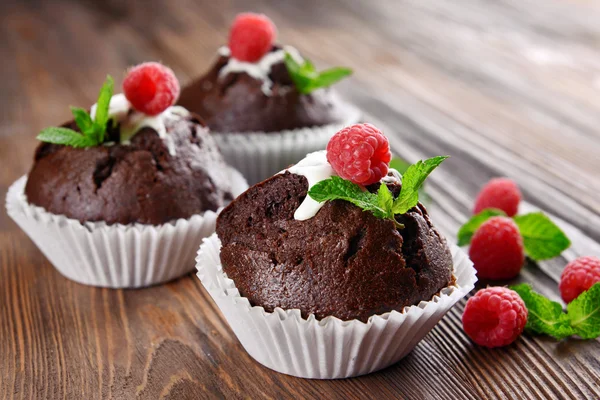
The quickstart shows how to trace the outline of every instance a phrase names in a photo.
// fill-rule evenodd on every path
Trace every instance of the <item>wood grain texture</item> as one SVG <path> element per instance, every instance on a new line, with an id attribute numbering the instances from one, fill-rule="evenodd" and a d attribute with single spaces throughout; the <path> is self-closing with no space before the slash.
<path id="1" fill-rule="evenodd" d="M 339 85 L 343 94 L 369 114 L 369 120 L 384 127 L 397 154 L 412 161 L 441 153 L 453 156 L 431 178 L 428 189 L 434 200 L 430 208 L 434 221 L 452 241 L 459 225 L 468 217 L 476 190 L 492 176 L 507 175 L 520 182 L 527 202 L 522 209 L 542 208 L 556 217 L 575 243 L 562 257 L 539 265 L 527 264 L 518 281 L 531 281 L 536 289 L 558 301 L 557 282 L 565 262 L 579 255 L 600 255 L 600 131 L 600 3 L 581 0 L 347 1 L 200 1 L 184 0 L 116 1 L 5 1 L 0 6 L 0 195 L 31 166 L 36 133 L 44 126 L 59 124 L 69 118 L 68 105 L 91 105 L 107 72 L 120 84 L 125 67 L 145 60 L 160 60 L 171 66 L 184 83 L 203 72 L 214 59 L 216 48 L 225 42 L 228 24 L 236 13 L 247 9 L 268 13 L 277 23 L 281 40 L 295 46 L 320 66 L 345 65 L 356 70 L 353 78 Z M 473 345 L 462 332 L 460 320 L 465 301 L 454 308 L 405 360 L 385 370 L 359 378 L 335 381 L 308 381 L 281 375 L 260 366 L 247 355 L 194 275 L 171 283 L 142 290 L 111 290 L 86 287 L 67 280 L 52 268 L 35 246 L 2 211 L 0 215 L 0 399 L 151 398 L 381 398 L 440 399 L 516 398 L 539 399 L 600 399 L 600 341 L 565 340 L 560 343 L 544 337 L 525 337 L 509 347 L 490 351 Z"/>

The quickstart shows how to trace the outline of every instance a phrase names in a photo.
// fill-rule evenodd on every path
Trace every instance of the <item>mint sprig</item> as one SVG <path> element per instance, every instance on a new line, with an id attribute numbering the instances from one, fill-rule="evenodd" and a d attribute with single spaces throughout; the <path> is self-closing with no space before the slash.
<path id="1" fill-rule="evenodd" d="M 528 257 L 535 261 L 539 261 L 553 258 L 559 255 L 571 245 L 570 241 L 563 231 L 555 224 L 543 212 L 536 212 L 513 217 L 523 239 L 524 250 Z M 463 246 L 469 244 L 474 233 L 483 223 L 493 216 L 506 215 L 504 212 L 494 209 L 486 209 L 474 216 L 459 229 L 458 235 L 458 245 Z"/>
<path id="2" fill-rule="evenodd" d="M 97 102 L 95 118 L 93 120 L 88 112 L 81 108 L 75 107 L 71 107 L 71 111 L 74 117 L 75 122 L 81 132 L 78 132 L 69 128 L 59 127 L 52 127 L 46 128 L 38 134 L 37 139 L 41 141 L 78 148 L 90 147 L 99 145 L 104 142 L 109 116 L 109 107 L 114 87 L 114 82 L 111 76 L 109 75 L 101 88 Z"/>
<path id="3" fill-rule="evenodd" d="M 394 169 L 403 175 L 411 164 L 408 162 L 398 157 L 393 157 L 389 164 L 389 169 Z M 425 183 L 419 190 L 419 201 L 424 204 L 430 203 L 431 198 L 425 189 Z"/>
<path id="4" fill-rule="evenodd" d="M 400 229 L 404 227 L 395 220 L 395 215 L 405 213 L 417 205 L 418 201 L 418 191 L 427 177 L 447 156 L 440 156 L 417 162 L 408 168 L 402 178 L 402 187 L 398 197 L 394 199 L 392 193 L 384 183 L 380 185 L 377 194 L 371 193 L 355 183 L 341 178 L 337 176 L 333 176 L 316 184 L 309 190 L 308 195 L 314 200 L 318 202 L 337 200 L 347 201 L 359 207 L 365 211 L 370 211 L 378 218 L 389 219 L 395 222 Z"/>
<path id="5" fill-rule="evenodd" d="M 332 177 L 319 182 L 312 187 L 308 193 L 311 198 L 319 203 L 334 200 L 342 200 L 347 201 L 359 207 L 365 211 L 370 211 L 380 218 L 386 218 L 387 211 L 379 206 L 380 202 L 378 196 L 365 190 L 360 186 L 342 178 L 337 176 Z"/>
<path id="6" fill-rule="evenodd" d="M 298 91 L 303 94 L 308 94 L 317 89 L 330 86 L 343 78 L 352 74 L 352 69 L 341 67 L 337 67 L 318 72 L 310 60 L 306 60 L 301 64 L 296 61 L 293 56 L 286 52 L 284 59 L 288 72 Z"/>
<path id="7" fill-rule="evenodd" d="M 573 335 L 577 335 L 584 339 L 593 339 L 600 336 L 600 283 L 596 283 L 589 290 L 582 293 L 577 298 L 567 305 L 567 313 L 563 312 L 561 305 L 532 290 L 532 286 L 526 283 L 509 287 L 518 293 L 523 300 L 528 310 L 528 317 L 525 329 L 528 333 L 549 335 L 559 340 Z"/>
<path id="8" fill-rule="evenodd" d="M 569 317 L 564 313 L 561 305 L 534 291 L 530 284 L 525 284 L 516 285 L 509 287 L 513 290 L 516 291 L 524 302 L 528 310 L 528 314 L 527 323 L 525 329 L 529 332 L 535 334 L 545 334 L 560 339 L 573 335 L 574 330 L 570 325 Z"/>
<path id="9" fill-rule="evenodd" d="M 584 339 L 593 339 L 600 336 L 600 283 L 596 283 L 587 291 L 583 293 L 567 305 L 567 310 L 571 325 L 574 328 L 577 335 Z"/>
<path id="10" fill-rule="evenodd" d="M 518 227 L 523 239 L 525 250 L 528 256 L 534 260 L 540 260 L 549 259 L 559 255 L 564 250 L 571 246 L 571 242 L 561 229 L 552 222 L 546 215 L 541 212 L 536 212 L 519 216 L 515 216 L 514 220 Z"/>
<path id="11" fill-rule="evenodd" d="M 402 176 L 402 188 L 399 196 L 394 202 L 392 210 L 394 214 L 404 214 L 418 204 L 418 192 L 424 182 L 431 172 L 441 164 L 449 156 L 438 156 L 425 160 L 421 160 L 407 168 L 406 172 Z"/>

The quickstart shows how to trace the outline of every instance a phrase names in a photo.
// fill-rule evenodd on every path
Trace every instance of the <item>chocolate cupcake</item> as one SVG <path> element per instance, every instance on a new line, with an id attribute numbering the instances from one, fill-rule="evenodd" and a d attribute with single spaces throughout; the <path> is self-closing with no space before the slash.
<path id="1" fill-rule="evenodd" d="M 418 189 L 429 173 L 446 158 L 437 157 L 414 164 L 401 176 L 396 170 L 387 170 L 390 157 L 387 139 L 375 128 L 366 124 L 346 128 L 332 138 L 325 151 L 312 153 L 292 167 L 250 188 L 222 211 L 217 222 L 217 232 L 202 245 L 198 259 L 199 277 L 218 305 L 247 351 L 261 363 L 280 372 L 308 378 L 338 378 L 359 375 L 383 368 L 399 360 L 411 350 L 441 318 L 450 307 L 472 289 L 476 278 L 468 257 L 457 248 L 450 249 L 444 237 L 434 226 L 424 206 L 418 202 Z M 246 326 L 255 326 L 251 333 Z"/>
<path id="2" fill-rule="evenodd" d="M 247 186 L 239 174 L 225 163 L 213 139 L 201 119 L 180 106 L 172 106 L 178 94 L 179 86 L 171 70 L 157 63 L 146 63 L 132 69 L 124 83 L 125 94 L 112 95 L 112 79 L 108 79 L 90 113 L 82 109 L 72 108 L 75 119 L 58 128 L 47 128 L 37 137 L 43 142 L 37 147 L 31 171 L 12 186 L 7 197 L 8 212 L 26 232 L 62 274 L 74 280 L 87 284 L 112 287 L 140 287 L 166 281 L 180 276 L 193 268 L 193 253 L 203 238 L 214 232 L 217 213 Z"/>
<path id="3" fill-rule="evenodd" d="M 360 116 L 358 110 L 342 100 L 330 86 L 352 72 L 346 68 L 333 68 L 320 73 L 292 47 L 273 44 L 275 36 L 275 26 L 266 16 L 252 14 L 240 14 L 233 23 L 228 46 L 219 49 L 217 61 L 205 75 L 199 78 L 183 89 L 179 104 L 200 115 L 215 134 L 216 139 L 227 161 L 240 170 L 251 183 L 256 183 L 302 158 L 307 153 L 324 148 L 331 135 L 345 125 L 356 122 Z"/>

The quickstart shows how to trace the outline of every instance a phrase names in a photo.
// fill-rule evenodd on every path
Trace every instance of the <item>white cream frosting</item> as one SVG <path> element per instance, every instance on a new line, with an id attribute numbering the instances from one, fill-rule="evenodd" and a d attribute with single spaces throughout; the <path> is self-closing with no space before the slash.
<path id="1" fill-rule="evenodd" d="M 286 51 L 299 63 L 304 61 L 295 47 L 287 46 L 283 48 L 266 54 L 258 62 L 247 62 L 238 60 L 230 56 L 227 64 L 219 71 L 219 77 L 222 78 L 230 73 L 237 73 L 244 72 L 256 79 L 263 81 L 261 89 L 265 95 L 270 96 L 271 92 L 272 82 L 268 76 L 271 71 L 272 66 L 284 60 Z M 231 55 L 228 47 L 221 47 L 218 51 L 218 55 L 227 56 Z"/>
<path id="2" fill-rule="evenodd" d="M 130 138 L 141 129 L 145 127 L 149 127 L 155 130 L 158 134 L 166 143 L 170 154 L 175 156 L 175 148 L 173 140 L 167 133 L 165 122 L 167 120 L 177 120 L 190 114 L 186 109 L 180 106 L 171 106 L 161 113 L 153 116 L 145 114 L 135 110 L 126 98 L 124 94 L 117 94 L 112 96 L 109 106 L 109 117 L 121 124 L 120 129 L 120 143 L 126 145 L 130 144 Z M 92 119 L 95 118 L 97 103 L 91 107 L 90 114 Z"/>
<path id="3" fill-rule="evenodd" d="M 308 190 L 319 182 L 327 179 L 335 175 L 335 172 L 327 160 L 326 154 L 326 150 L 310 153 L 303 159 L 293 166 L 281 172 L 288 171 L 292 173 L 306 177 L 308 184 Z M 325 202 L 319 203 L 307 195 L 294 214 L 294 219 L 303 221 L 314 217 L 319 210 L 325 205 Z"/>

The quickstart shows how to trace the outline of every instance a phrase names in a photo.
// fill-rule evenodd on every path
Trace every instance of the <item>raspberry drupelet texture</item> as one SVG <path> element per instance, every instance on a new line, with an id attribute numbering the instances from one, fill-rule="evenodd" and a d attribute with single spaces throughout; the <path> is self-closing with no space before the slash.
<path id="1" fill-rule="evenodd" d="M 265 54 L 271 50 L 276 34 L 276 28 L 273 22 L 265 15 L 252 13 L 240 13 L 235 19 L 231 27 L 228 46 L 232 57 L 238 60 L 248 62 L 255 62 L 261 59 Z"/>
<path id="2" fill-rule="evenodd" d="M 513 180 L 506 178 L 493 178 L 480 191 L 475 201 L 474 212 L 476 214 L 487 208 L 496 208 L 501 210 L 511 217 L 517 214 L 519 205 L 521 198 L 521 194 L 517 185 Z"/>
<path id="3" fill-rule="evenodd" d="M 171 69 L 157 62 L 147 62 L 138 65 L 130 69 L 123 83 L 123 90 L 126 97 L 135 109 L 147 115 L 155 115 L 159 114 L 174 104 L 179 96 L 180 90 L 180 85 L 175 75 Z"/>
<path id="4" fill-rule="evenodd" d="M 578 258 L 568 263 L 562 273 L 559 287 L 562 298 L 567 304 L 578 297 L 581 293 L 590 289 L 595 283 L 600 282 L 600 259 L 596 257 L 591 257 L 587 256 Z"/>
<path id="5" fill-rule="evenodd" d="M 327 146 L 327 159 L 336 173 L 342 178 L 364 186 L 378 182 L 388 173 L 388 166 L 391 159 L 391 154 L 388 141 L 381 131 L 372 125 L 367 123 L 353 125 L 345 128 L 336 133 L 330 140 Z"/>
<path id="6" fill-rule="evenodd" d="M 479 227 L 473 236 L 469 251 L 469 255 L 477 272 L 478 278 L 491 280 L 510 279 L 518 275 L 524 263 L 524 258 L 523 241 L 518 228 L 512 219 L 505 217 L 493 217 L 488 220 Z"/>
<path id="7" fill-rule="evenodd" d="M 462 319 L 464 332 L 476 343 L 489 348 L 505 346 L 516 340 L 522 332 L 527 322 L 528 311 L 523 301 L 516 292 L 504 287 L 489 287 L 479 291 L 467 301 Z"/>

